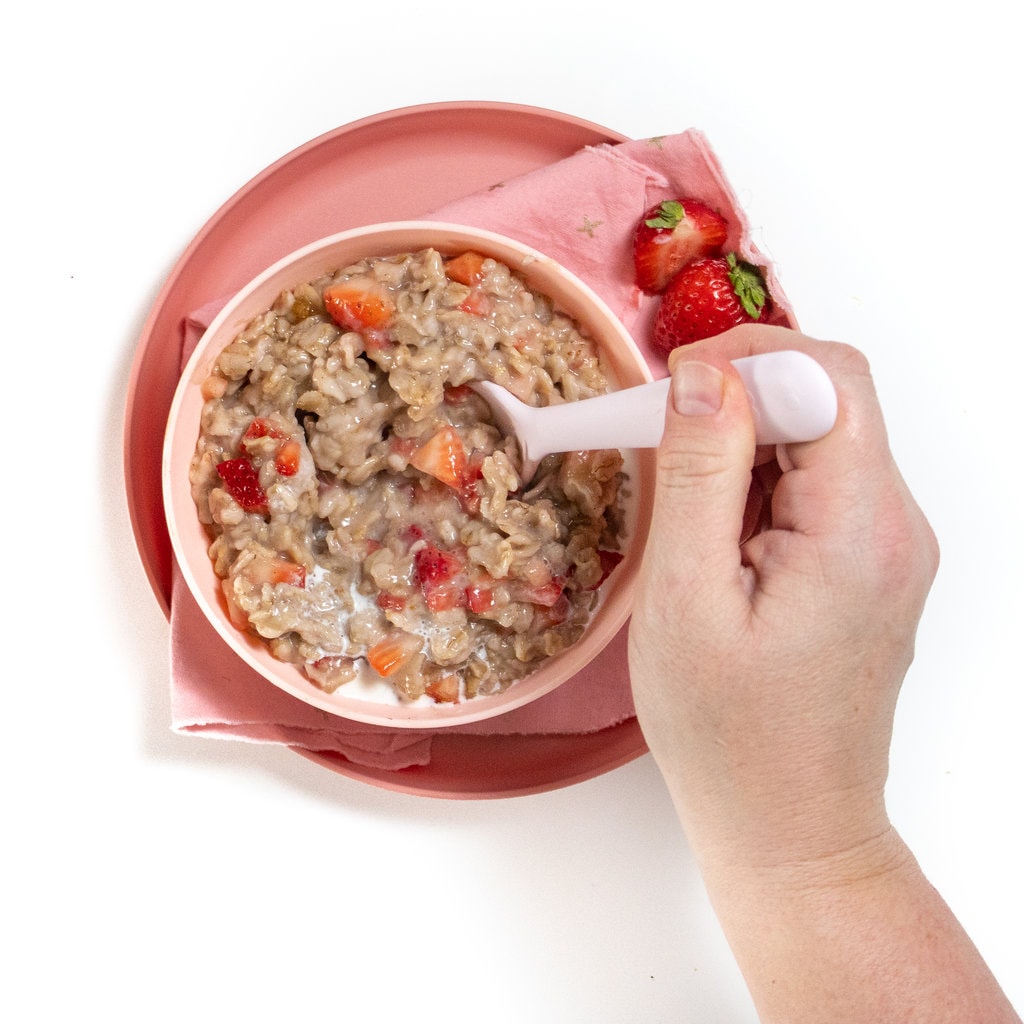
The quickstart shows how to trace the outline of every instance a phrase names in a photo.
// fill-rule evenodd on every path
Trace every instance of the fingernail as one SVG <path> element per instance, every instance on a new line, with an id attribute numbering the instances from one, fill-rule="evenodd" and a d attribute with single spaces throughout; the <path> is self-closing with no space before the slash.
<path id="1" fill-rule="evenodd" d="M 720 410 L 722 404 L 724 375 L 717 367 L 699 361 L 683 361 L 674 369 L 672 386 L 673 406 L 680 415 L 695 416 L 710 415 Z"/>

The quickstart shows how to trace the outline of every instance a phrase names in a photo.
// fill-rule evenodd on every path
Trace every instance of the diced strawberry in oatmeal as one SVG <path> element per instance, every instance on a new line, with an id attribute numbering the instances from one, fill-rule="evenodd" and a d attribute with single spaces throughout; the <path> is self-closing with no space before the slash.
<path id="1" fill-rule="evenodd" d="M 280 447 L 275 458 L 275 469 L 281 476 L 294 476 L 298 471 L 300 464 L 302 447 L 297 440 L 288 439 Z"/>
<path id="2" fill-rule="evenodd" d="M 488 317 L 494 312 L 494 304 L 490 296 L 482 288 L 473 288 L 458 306 L 460 311 L 481 317 Z"/>
<path id="3" fill-rule="evenodd" d="M 353 278 L 327 287 L 323 293 L 324 306 L 330 316 L 340 326 L 351 331 L 379 330 L 387 326 L 394 312 L 394 303 L 390 295 L 373 277 Z"/>
<path id="4" fill-rule="evenodd" d="M 265 515 L 269 512 L 268 497 L 259 480 L 258 474 L 252 463 L 246 458 L 237 458 L 223 461 L 216 466 L 216 470 L 228 493 L 244 511 Z"/>
<path id="5" fill-rule="evenodd" d="M 414 556 L 414 578 L 421 591 L 429 609 L 434 612 L 443 611 L 465 606 L 467 601 L 464 577 L 465 564 L 462 557 L 454 551 L 439 549 L 431 544 L 417 550 Z"/>
<path id="6" fill-rule="evenodd" d="M 447 277 L 453 281 L 470 287 L 480 284 L 484 277 L 484 271 L 483 266 L 485 258 L 481 253 L 470 250 L 445 261 L 445 272 Z"/>
<path id="7" fill-rule="evenodd" d="M 446 673 L 430 679 L 426 685 L 425 692 L 435 701 L 439 703 L 457 703 L 460 698 L 460 688 L 459 677 L 453 673 Z"/>
<path id="8" fill-rule="evenodd" d="M 566 621 L 571 611 L 571 605 L 567 596 L 563 593 L 553 605 L 549 606 L 534 604 L 532 624 L 534 628 L 549 629 Z"/>
<path id="9" fill-rule="evenodd" d="M 428 608 L 435 613 L 446 611 L 466 606 L 466 599 L 465 588 L 454 581 L 451 581 L 423 588 L 424 596 Z"/>
<path id="10" fill-rule="evenodd" d="M 463 560 L 454 551 L 441 549 L 432 545 L 426 545 L 415 552 L 414 561 L 416 582 L 422 585 L 434 585 L 454 579 L 464 568 Z"/>
<path id="11" fill-rule="evenodd" d="M 301 588 L 305 586 L 306 578 L 306 567 L 280 556 L 265 558 L 257 558 L 247 565 L 243 571 L 244 577 L 252 583 L 259 584 L 268 583 L 272 585 L 285 584 Z"/>
<path id="12" fill-rule="evenodd" d="M 288 436 L 269 419 L 265 417 L 256 417 L 252 421 L 243 436 L 244 440 L 255 439 L 267 437 L 282 439 Z"/>
<path id="13" fill-rule="evenodd" d="M 480 489 L 478 485 L 483 478 L 483 462 L 485 457 L 482 452 L 473 452 L 468 459 L 461 483 L 458 488 L 458 497 L 464 511 L 471 516 L 476 516 L 479 512 L 481 500 Z"/>
<path id="14" fill-rule="evenodd" d="M 466 588 L 465 593 L 467 606 L 470 612 L 477 614 L 482 614 L 492 609 L 495 604 L 495 597 L 493 588 L 477 583 Z"/>
<path id="15" fill-rule="evenodd" d="M 466 454 L 461 440 L 454 427 L 449 425 L 441 428 L 413 454 L 409 461 L 412 466 L 453 488 L 458 488 L 462 485 L 467 463 Z"/>
<path id="16" fill-rule="evenodd" d="M 406 596 L 392 592 L 386 591 L 382 591 L 377 594 L 376 603 L 379 608 L 384 611 L 401 611 L 406 607 L 407 601 Z"/>
<path id="17" fill-rule="evenodd" d="M 403 438 L 393 434 L 388 440 L 388 447 L 391 452 L 408 462 L 415 453 L 419 446 L 417 441 L 412 438 Z"/>
<path id="18" fill-rule="evenodd" d="M 405 543 L 410 546 L 418 541 L 423 539 L 425 535 L 422 527 L 416 523 L 409 523 L 403 531 L 402 538 Z"/>
<path id="19" fill-rule="evenodd" d="M 420 640 L 410 634 L 395 631 L 382 638 L 369 649 L 366 656 L 368 664 L 380 676 L 387 677 L 399 670 L 419 650 Z"/>
<path id="20" fill-rule="evenodd" d="M 454 405 L 461 405 L 466 403 L 475 393 L 469 384 L 454 385 L 448 384 L 443 388 L 444 403 Z"/>
<path id="21" fill-rule="evenodd" d="M 600 562 L 602 574 L 599 580 L 591 589 L 597 589 L 620 563 L 624 557 L 622 552 L 601 549 L 597 551 Z"/>
<path id="22" fill-rule="evenodd" d="M 536 585 L 518 582 L 510 586 L 510 596 L 515 600 L 550 608 L 554 606 L 562 597 L 564 590 L 564 581 L 553 578 L 545 584 Z"/>

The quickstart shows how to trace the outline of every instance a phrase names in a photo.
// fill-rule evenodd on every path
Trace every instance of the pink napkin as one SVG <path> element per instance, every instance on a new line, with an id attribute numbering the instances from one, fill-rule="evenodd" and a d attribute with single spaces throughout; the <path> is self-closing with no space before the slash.
<path id="1" fill-rule="evenodd" d="M 665 375 L 665 363 L 645 343 L 657 301 L 641 293 L 632 281 L 632 233 L 641 213 L 661 200 L 685 195 L 704 200 L 728 217 L 730 228 L 726 246 L 765 268 L 778 322 L 791 323 L 791 311 L 772 269 L 750 239 L 746 219 L 703 134 L 692 130 L 680 134 L 625 143 L 590 146 L 563 160 L 449 204 L 422 217 L 481 227 L 515 238 L 553 257 L 589 284 L 616 313 L 644 351 L 656 377 Z M 284 745 L 340 754 L 359 765 L 395 770 L 429 763 L 434 730 L 390 729 L 353 722 L 306 705 L 268 683 L 235 656 L 206 621 L 176 570 L 171 601 L 171 726 L 176 732 Z M 597 660 L 549 696 L 495 719 L 444 729 L 445 733 L 485 735 L 590 733 L 614 726 L 634 715 L 628 676 L 625 626 Z M 194 312 L 184 325 L 183 362 L 221 304 L 217 302 Z"/>

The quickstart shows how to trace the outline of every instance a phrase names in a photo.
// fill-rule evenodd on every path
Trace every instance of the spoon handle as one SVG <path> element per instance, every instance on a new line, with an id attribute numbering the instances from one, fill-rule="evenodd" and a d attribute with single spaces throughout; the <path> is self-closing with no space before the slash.
<path id="1" fill-rule="evenodd" d="M 744 383 L 754 416 L 756 443 L 765 445 L 813 441 L 825 436 L 834 426 L 838 410 L 838 399 L 831 380 L 821 365 L 808 355 L 794 350 L 782 350 L 737 359 L 733 363 Z"/>
<path id="2" fill-rule="evenodd" d="M 816 440 L 829 432 L 837 416 L 837 397 L 831 381 L 819 363 L 803 353 L 786 349 L 737 359 L 733 363 L 745 385 L 753 411 L 757 443 L 766 445 Z M 592 399 L 538 409 L 536 448 L 542 446 L 548 452 L 611 448 L 656 448 L 662 437 L 670 383 L 669 377 Z"/>

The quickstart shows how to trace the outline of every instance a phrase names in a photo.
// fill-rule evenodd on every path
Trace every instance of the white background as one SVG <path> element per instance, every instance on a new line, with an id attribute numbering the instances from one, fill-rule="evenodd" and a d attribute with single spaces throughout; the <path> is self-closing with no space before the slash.
<path id="1" fill-rule="evenodd" d="M 943 559 L 898 711 L 889 797 L 893 817 L 1019 1007 L 1024 1008 L 1020 807 L 1024 788 L 1021 557 L 1021 199 L 1019 58 L 1001 0 L 977 0 L 953 17 L 945 4 L 863 2 L 846 8 L 797 2 L 674 5 L 675 14 L 574 2 L 298 5 L 181 0 L 161 7 L 54 2 L 5 14 L 2 90 L 3 444 L 4 629 L 2 930 L 6 937 L 0 1012 L 8 1020 L 192 1020 L 401 1020 L 435 1012 L 449 1020 L 548 1024 L 753 1021 L 755 1017 L 650 757 L 576 787 L 504 801 L 448 802 L 395 794 L 332 774 L 285 750 L 178 737 L 169 732 L 167 625 L 147 582 L 128 522 L 121 467 L 124 398 L 133 352 L 147 312 L 181 251 L 219 205 L 267 165 L 312 137 L 375 112 L 440 100 L 496 100 L 566 111 L 637 138 L 701 127 L 715 148 L 808 333 L 858 344 L 871 358 L 899 463 L 942 541 Z"/>

